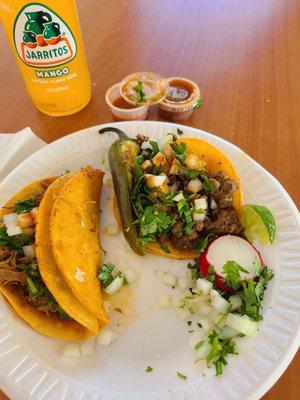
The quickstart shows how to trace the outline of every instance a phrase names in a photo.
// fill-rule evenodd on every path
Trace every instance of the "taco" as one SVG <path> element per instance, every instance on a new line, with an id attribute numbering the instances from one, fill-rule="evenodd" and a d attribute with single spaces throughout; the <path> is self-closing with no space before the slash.
<path id="1" fill-rule="evenodd" d="M 52 248 L 56 263 L 67 284 L 76 297 L 87 310 L 99 319 L 100 326 L 109 322 L 109 318 L 103 308 L 101 289 L 99 280 L 97 276 L 99 267 L 101 263 L 101 257 L 102 253 L 99 241 L 100 217 L 100 211 L 99 206 L 104 172 L 88 167 L 83 169 L 70 178 L 64 185 L 61 190 L 53 205 L 50 221 L 50 233 Z"/>
<path id="2" fill-rule="evenodd" d="M 49 186 L 44 195 L 38 208 L 37 221 L 35 234 L 36 246 L 36 256 L 40 272 L 43 280 L 48 288 L 59 304 L 63 304 L 66 313 L 82 325 L 91 331 L 97 333 L 99 329 L 97 317 L 95 316 L 83 306 L 70 289 L 65 280 L 56 263 L 51 246 L 50 233 L 50 215 L 55 201 L 64 185 L 74 176 L 74 173 L 69 173 L 58 178 Z"/>
<path id="3" fill-rule="evenodd" d="M 91 332 L 68 315 L 64 308 L 64 304 L 58 302 L 48 288 L 42 278 L 35 253 L 35 229 L 38 213 L 38 208 L 44 194 L 48 187 L 56 178 L 49 178 L 32 183 L 16 194 L 3 208 L 0 213 L 0 290 L 17 315 L 39 332 L 55 338 L 78 341 L 83 340 L 91 336 Z"/>
<path id="4" fill-rule="evenodd" d="M 120 130 L 113 128 L 104 128 L 100 132 L 114 131 L 119 135 L 119 139 L 113 143 L 109 151 L 109 159 L 116 198 L 114 209 L 116 217 L 120 222 L 123 228 L 124 235 L 134 251 L 141 255 L 148 252 L 171 258 L 184 259 L 194 258 L 203 242 L 211 239 L 214 235 L 239 234 L 242 230 L 239 215 L 242 205 L 242 191 L 239 177 L 232 163 L 221 150 L 200 138 L 178 138 L 171 134 L 165 135 L 158 143 L 142 135 L 138 135 L 136 139 L 130 139 Z"/>

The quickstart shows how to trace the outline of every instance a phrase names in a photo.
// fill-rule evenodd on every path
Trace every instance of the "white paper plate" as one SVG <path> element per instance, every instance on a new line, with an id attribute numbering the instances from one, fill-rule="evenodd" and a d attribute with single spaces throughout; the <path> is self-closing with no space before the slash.
<path id="1" fill-rule="evenodd" d="M 143 258 L 124 251 L 125 238 L 120 234 L 116 237 L 103 237 L 103 245 L 112 261 L 117 262 L 124 258 L 137 269 L 140 279 L 134 288 L 136 303 L 135 320 L 111 347 L 98 347 L 95 354 L 82 358 L 62 358 L 63 342 L 40 335 L 14 315 L 2 300 L 0 306 L 0 362 L 1 386 L 13 399 L 74 400 L 109 400 L 142 399 L 203 400 L 258 399 L 269 389 L 285 370 L 298 348 L 300 332 L 300 229 L 298 210 L 281 185 L 271 175 L 237 147 L 215 136 L 193 128 L 180 126 L 186 135 L 201 137 L 216 145 L 228 155 L 236 166 L 242 180 L 246 202 L 262 204 L 270 208 L 276 218 L 278 233 L 274 244 L 261 249 L 264 260 L 275 272 L 275 278 L 270 284 L 265 297 L 264 320 L 256 337 L 239 342 L 240 355 L 229 359 L 229 364 L 221 377 L 215 378 L 213 370 L 205 372 L 206 377 L 193 367 L 189 346 L 186 322 L 179 321 L 173 310 L 159 310 L 156 305 L 158 295 L 166 290 L 153 273 L 156 268 L 173 270 L 183 275 L 185 263 L 148 255 Z M 113 134 L 98 135 L 98 126 L 65 137 L 47 146 L 30 157 L 17 167 L 0 185 L 0 205 L 6 202 L 13 194 L 32 181 L 79 168 L 88 164 L 105 169 L 108 177 L 107 152 L 109 146 L 117 137 Z M 138 133 L 157 138 L 169 132 L 175 133 L 178 125 L 149 121 L 113 124 L 133 137 Z M 102 196 L 102 228 L 114 219 L 107 199 L 113 189 L 106 187 Z M 176 375 L 177 370 L 187 375 L 188 381 L 180 381 Z M 151 374 L 144 371 L 149 364 L 155 369 Z"/>

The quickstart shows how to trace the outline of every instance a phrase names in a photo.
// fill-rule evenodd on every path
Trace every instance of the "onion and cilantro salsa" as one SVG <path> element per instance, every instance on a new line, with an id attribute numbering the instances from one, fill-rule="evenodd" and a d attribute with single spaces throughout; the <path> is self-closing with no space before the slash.
<path id="1" fill-rule="evenodd" d="M 36 216 L 38 207 L 43 195 L 42 191 L 37 197 L 16 201 L 9 214 L 4 215 L 0 220 L 0 284 L 10 286 L 20 293 L 26 300 L 30 304 L 40 311 L 58 318 L 69 318 L 68 314 L 60 307 L 42 280 L 35 255 L 34 245 L 35 239 L 35 230 Z"/>

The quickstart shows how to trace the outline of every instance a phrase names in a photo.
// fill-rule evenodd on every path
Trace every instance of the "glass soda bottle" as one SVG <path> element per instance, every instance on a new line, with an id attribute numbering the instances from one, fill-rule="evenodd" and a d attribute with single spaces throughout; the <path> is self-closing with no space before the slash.
<path id="1" fill-rule="evenodd" d="M 89 72 L 87 64 L 75 0 L 41 0 L 37 3 L 23 0 L 5 0 L 0 2 L 0 16 L 27 88 L 29 94 L 37 108 L 43 113 L 54 116 L 61 116 L 73 114 L 84 108 L 88 103 L 91 97 L 91 85 Z"/>

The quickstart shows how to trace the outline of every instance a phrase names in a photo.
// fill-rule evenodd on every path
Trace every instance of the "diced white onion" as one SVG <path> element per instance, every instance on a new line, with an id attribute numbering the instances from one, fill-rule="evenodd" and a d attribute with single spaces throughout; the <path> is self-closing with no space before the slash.
<path id="1" fill-rule="evenodd" d="M 200 161 L 197 155 L 192 153 L 191 153 L 189 154 L 188 154 L 185 160 L 185 165 L 186 163 L 187 168 L 191 169 L 195 169 L 198 170 L 200 165 Z"/>
<path id="2" fill-rule="evenodd" d="M 198 193 L 202 188 L 202 183 L 200 179 L 198 178 L 190 180 L 187 186 L 187 190 L 190 192 L 194 193 Z"/>
<path id="3" fill-rule="evenodd" d="M 131 285 L 137 280 L 138 276 L 134 269 L 128 266 L 126 267 L 128 268 L 124 268 L 122 271 L 125 278 L 127 282 Z"/>
<path id="4" fill-rule="evenodd" d="M 257 331 L 257 324 L 256 322 L 251 320 L 248 316 L 244 315 L 245 316 L 240 316 L 235 314 L 229 313 L 226 319 L 226 325 L 227 325 L 235 329 L 240 333 L 242 333 L 248 336 L 256 335 Z"/>
<path id="5" fill-rule="evenodd" d="M 106 300 L 104 300 L 103 303 L 103 307 L 107 314 L 110 314 L 112 310 L 112 305 L 110 301 Z"/>
<path id="6" fill-rule="evenodd" d="M 233 295 L 228 298 L 230 299 L 228 299 L 231 305 L 231 311 L 234 311 L 240 308 L 242 304 L 242 300 L 240 296 L 238 295 Z"/>
<path id="7" fill-rule="evenodd" d="M 164 175 L 158 175 L 146 174 L 146 178 L 147 184 L 149 187 L 149 188 L 153 188 L 161 186 L 166 180 L 168 178 Z"/>
<path id="8" fill-rule="evenodd" d="M 160 308 L 169 308 L 171 305 L 171 297 L 169 293 L 164 293 L 160 295 L 158 300 L 158 304 Z"/>
<path id="9" fill-rule="evenodd" d="M 195 199 L 194 202 L 195 210 L 201 209 L 203 210 L 207 210 L 208 206 L 207 198 L 206 197 L 202 197 L 198 199 Z"/>
<path id="10" fill-rule="evenodd" d="M 108 346 L 112 344 L 118 337 L 118 334 L 110 330 L 104 330 L 99 334 L 98 339 L 98 344 L 102 346 Z"/>
<path id="11" fill-rule="evenodd" d="M 226 326 L 221 330 L 220 337 L 222 339 L 230 339 L 236 336 L 239 332 L 231 327 L 230 326 Z"/>
<path id="12" fill-rule="evenodd" d="M 185 276 L 178 278 L 178 287 L 183 291 L 187 289 L 192 288 L 193 284 L 193 281 Z"/>
<path id="13" fill-rule="evenodd" d="M 186 318 L 190 317 L 191 313 L 188 309 L 184 308 L 176 308 L 176 310 L 178 317 L 182 320 L 186 319 Z"/>
<path id="14" fill-rule="evenodd" d="M 164 136 L 159 140 L 158 145 L 160 152 L 167 144 L 171 144 L 173 141 L 173 136 L 172 134 L 168 134 Z"/>
<path id="15" fill-rule="evenodd" d="M 210 292 L 213 286 L 212 282 L 209 281 L 205 279 L 199 278 L 198 278 L 196 282 L 196 288 L 197 292 L 200 292 L 204 294 L 210 294 Z"/>
<path id="16" fill-rule="evenodd" d="M 177 284 L 177 279 L 179 278 L 169 271 L 156 270 L 155 272 L 158 278 L 163 281 L 166 285 L 172 286 L 176 286 Z"/>
<path id="17" fill-rule="evenodd" d="M 34 223 L 33 217 L 32 217 L 31 213 L 22 213 L 18 215 L 18 225 L 22 228 L 28 227 L 33 225 Z"/>
<path id="18" fill-rule="evenodd" d="M 166 159 L 164 155 L 160 152 L 158 153 L 153 157 L 152 161 L 155 167 L 156 166 L 158 168 L 165 164 L 166 163 Z"/>
<path id="19" fill-rule="evenodd" d="M 118 274 L 111 283 L 105 288 L 105 292 L 110 295 L 114 294 L 115 293 L 120 290 L 124 283 L 124 277 L 122 273 L 122 276 L 118 276 Z"/>
<path id="20" fill-rule="evenodd" d="M 25 245 L 27 246 L 23 246 L 24 255 L 30 257 L 30 258 L 34 258 L 35 256 L 35 247 L 32 245 Z"/>
<path id="21" fill-rule="evenodd" d="M 228 301 L 223 298 L 216 290 L 212 289 L 210 293 L 211 303 L 211 304 L 215 309 L 218 313 L 224 314 L 228 311 L 229 307 L 229 305 Z"/>
<path id="22" fill-rule="evenodd" d="M 150 143 L 148 142 L 150 141 L 143 141 L 141 147 L 141 149 L 145 150 L 146 149 L 151 149 L 152 151 L 152 147 Z"/>
<path id="23" fill-rule="evenodd" d="M 218 328 L 222 329 L 225 325 L 226 316 L 223 314 L 217 314 L 213 319 L 213 321 Z"/>
<path id="24" fill-rule="evenodd" d="M 148 159 L 146 159 L 142 164 L 141 166 L 143 170 L 145 170 L 150 167 L 152 166 L 152 164 L 150 160 Z"/>
<path id="25" fill-rule="evenodd" d="M 163 150 L 161 150 L 164 155 L 169 163 L 170 163 L 174 160 L 175 156 L 175 153 L 171 147 L 170 144 L 166 144 L 162 149 Z"/>
<path id="26" fill-rule="evenodd" d="M 206 335 L 205 329 L 201 328 L 191 333 L 189 342 L 189 346 L 193 349 L 194 349 L 195 345 L 201 341 Z"/>
<path id="27" fill-rule="evenodd" d="M 212 320 L 207 318 L 209 318 L 210 317 L 211 319 L 211 315 L 208 316 L 208 317 L 204 319 L 201 319 L 200 322 L 204 330 L 207 332 L 212 331 L 210 330 L 214 329 L 214 324 Z M 215 315 L 214 313 L 213 315 Z"/>
<path id="28" fill-rule="evenodd" d="M 107 234 L 110 235 L 117 235 L 119 231 L 119 227 L 117 223 L 113 223 L 109 224 L 106 228 Z"/>
<path id="29" fill-rule="evenodd" d="M 210 202 L 210 208 L 213 209 L 217 209 L 218 207 L 216 201 L 212 198 Z"/>
<path id="30" fill-rule="evenodd" d="M 9 226 L 13 226 L 18 225 L 18 214 L 16 213 L 11 213 L 3 216 L 3 220 L 4 224 L 8 227 Z"/>
<path id="31" fill-rule="evenodd" d="M 206 358 L 210 352 L 212 348 L 212 345 L 207 341 L 206 340 L 198 350 L 196 350 L 196 361 L 202 360 Z"/>
<path id="32" fill-rule="evenodd" d="M 62 352 L 63 357 L 80 357 L 80 349 L 79 345 L 73 344 L 66 344 L 63 349 L 63 354 Z"/>
<path id="33" fill-rule="evenodd" d="M 91 355 L 95 353 L 95 341 L 93 340 L 88 340 L 80 346 L 80 350 L 81 356 L 87 356 Z"/>
<path id="34" fill-rule="evenodd" d="M 215 310 L 214 309 L 211 305 L 203 303 L 203 304 L 198 305 L 197 309 L 199 314 L 203 315 L 204 316 L 213 316 L 215 314 Z"/>
<path id="35" fill-rule="evenodd" d="M 24 233 L 23 232 L 21 228 L 19 226 L 15 225 L 6 225 L 7 229 L 7 235 L 10 236 L 14 236 L 20 234 Z"/>
<path id="36" fill-rule="evenodd" d="M 173 200 L 177 202 L 184 199 L 185 198 L 182 192 L 180 192 L 175 196 L 174 196 Z"/>
<path id="37" fill-rule="evenodd" d="M 173 160 L 169 173 L 169 174 L 176 175 L 180 173 L 180 162 L 176 159 L 174 160 Z"/>

